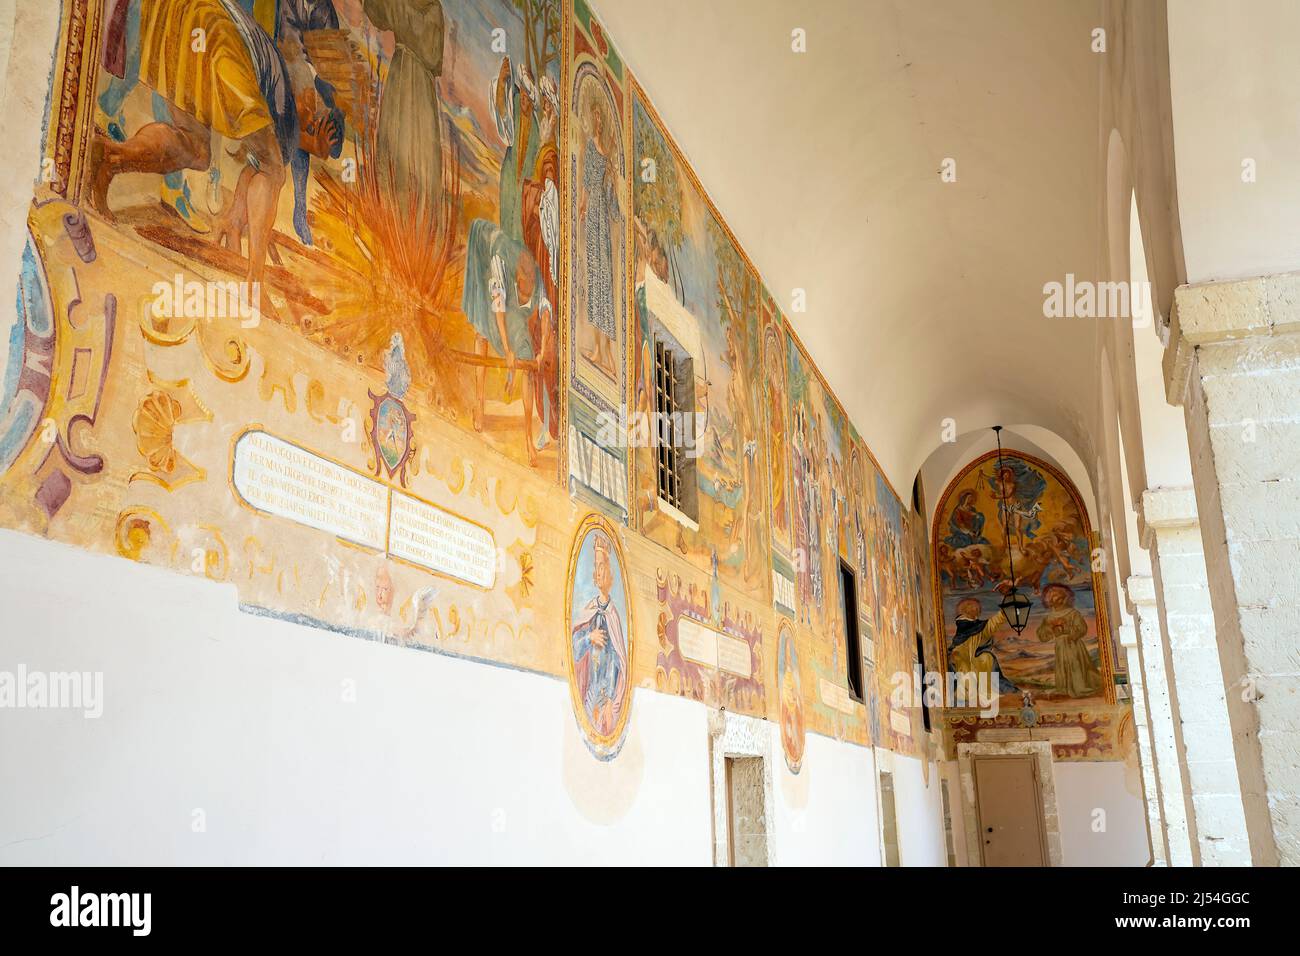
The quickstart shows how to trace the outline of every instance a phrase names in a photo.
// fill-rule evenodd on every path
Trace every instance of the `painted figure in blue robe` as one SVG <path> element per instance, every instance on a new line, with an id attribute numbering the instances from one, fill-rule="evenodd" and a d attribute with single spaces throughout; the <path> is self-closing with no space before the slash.
<path id="1" fill-rule="evenodd" d="M 593 532 L 593 583 L 597 593 L 583 608 L 575 612 L 571 630 L 571 644 L 576 685 L 585 711 L 597 735 L 608 736 L 617 728 L 628 683 L 628 648 L 621 615 L 612 593 L 614 581 L 611 559 L 612 542 L 603 532 Z"/>
<path id="2" fill-rule="evenodd" d="M 968 489 L 961 493 L 949 521 L 949 534 L 943 540 L 953 548 L 958 549 L 978 544 L 989 544 L 982 532 L 986 518 L 975 506 L 976 494 L 974 490 Z"/>

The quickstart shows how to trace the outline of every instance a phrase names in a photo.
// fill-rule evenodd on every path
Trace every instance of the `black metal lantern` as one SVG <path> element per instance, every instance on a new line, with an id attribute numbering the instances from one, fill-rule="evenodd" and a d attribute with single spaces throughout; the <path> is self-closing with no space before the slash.
<path id="1" fill-rule="evenodd" d="M 1004 596 L 999 606 L 1009 625 L 1017 634 L 1021 634 L 1028 624 L 1032 602 L 1017 588 L 1013 553 L 1011 547 L 1009 523 L 1007 511 L 1011 505 L 1004 501 L 1002 505 L 1003 513 L 1001 517 L 1004 528 L 1011 586 Z M 1000 436 L 1002 425 L 992 426 L 997 437 L 998 455 L 998 471 L 997 480 L 1000 486 L 1003 466 Z"/>
<path id="2" fill-rule="evenodd" d="M 1032 606 L 1031 601 L 1014 586 L 1006 594 L 998 606 L 1005 616 L 1009 625 L 1020 635 L 1028 624 L 1030 610 Z"/>

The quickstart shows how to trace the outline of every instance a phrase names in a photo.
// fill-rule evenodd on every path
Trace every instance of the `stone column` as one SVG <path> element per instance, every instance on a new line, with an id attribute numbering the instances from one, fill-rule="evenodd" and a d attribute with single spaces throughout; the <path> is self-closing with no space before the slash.
<path id="1" fill-rule="evenodd" d="M 1134 611 L 1157 768 L 1165 827 L 1169 866 L 1200 865 L 1200 852 L 1194 834 L 1194 816 L 1191 806 L 1187 771 L 1182 756 L 1184 752 L 1176 697 L 1173 692 L 1168 659 L 1160 628 L 1154 582 L 1149 575 L 1133 575 L 1126 581 L 1126 590 Z"/>
<path id="2" fill-rule="evenodd" d="M 1149 839 L 1153 866 L 1166 866 L 1168 862 L 1167 838 L 1162 814 L 1158 771 L 1146 701 L 1145 685 L 1136 625 L 1127 622 L 1119 627 L 1120 641 L 1124 651 L 1131 695 L 1134 721 L 1147 815 Z"/>
<path id="3" fill-rule="evenodd" d="M 1191 452 L 1193 478 L 1221 666 L 1229 692 L 1226 701 L 1252 859 L 1256 865 L 1300 864 L 1300 561 L 1300 273 L 1180 287 L 1176 292 L 1165 364 L 1169 400 L 1184 407 Z"/>
<path id="4" fill-rule="evenodd" d="M 1226 705 L 1224 675 L 1219 656 L 1195 499 L 1191 488 L 1163 488 L 1144 491 L 1140 504 L 1139 527 L 1144 546 L 1151 552 L 1157 606 L 1172 668 L 1197 837 L 1203 866 L 1248 865 L 1251 861 L 1243 805 Z"/>

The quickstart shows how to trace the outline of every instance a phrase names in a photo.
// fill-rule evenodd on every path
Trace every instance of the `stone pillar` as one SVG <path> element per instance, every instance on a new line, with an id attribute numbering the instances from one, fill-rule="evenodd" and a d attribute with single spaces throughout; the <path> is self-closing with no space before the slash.
<path id="1" fill-rule="evenodd" d="M 1134 607 L 1138 638 L 1164 817 L 1169 866 L 1200 865 L 1200 853 L 1194 834 L 1195 821 L 1190 802 L 1190 789 L 1185 765 L 1177 698 L 1173 692 L 1167 653 L 1161 634 L 1154 583 L 1149 575 L 1133 575 L 1125 582 L 1129 600 Z"/>
<path id="2" fill-rule="evenodd" d="M 1165 364 L 1169 400 L 1184 407 L 1191 452 L 1193 478 L 1221 666 L 1229 691 L 1226 701 L 1252 859 L 1256 865 L 1300 865 L 1300 565 L 1300 273 L 1180 287 L 1176 292 Z"/>
<path id="3" fill-rule="evenodd" d="M 1191 799 L 1203 866 L 1248 865 L 1252 861 L 1225 697 L 1225 677 L 1220 661 L 1194 494 L 1190 488 L 1159 488 L 1143 492 L 1138 522 L 1144 545 L 1151 553 L 1157 606 L 1172 668 Z"/>
<path id="4" fill-rule="evenodd" d="M 1166 866 L 1168 862 L 1167 837 L 1162 813 L 1158 771 L 1146 700 L 1145 685 L 1136 625 L 1127 622 L 1119 628 L 1120 641 L 1124 651 L 1131 695 L 1134 721 L 1147 815 L 1149 839 L 1153 866 Z"/>

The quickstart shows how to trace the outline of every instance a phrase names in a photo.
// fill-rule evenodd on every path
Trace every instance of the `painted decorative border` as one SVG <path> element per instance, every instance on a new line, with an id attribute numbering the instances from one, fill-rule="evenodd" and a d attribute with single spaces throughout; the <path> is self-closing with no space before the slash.
<path id="1" fill-rule="evenodd" d="M 583 67 L 599 69 L 605 65 L 589 56 L 576 54 L 573 34 L 580 29 L 574 0 L 562 0 L 562 114 L 560 135 L 563 139 L 562 160 L 562 207 L 565 217 L 561 236 L 560 305 L 560 386 L 563 397 L 560 420 L 561 448 L 560 479 L 572 498 L 574 492 L 568 451 L 569 431 L 572 418 L 570 406 L 575 394 L 596 411 L 619 413 L 577 376 L 572 332 L 574 295 L 572 271 L 575 254 L 572 243 L 577 238 L 575 224 L 578 184 L 575 180 L 576 158 L 568 154 L 574 107 L 574 86 Z M 624 216 L 624 236 L 623 277 L 613 276 L 610 281 L 622 282 L 623 304 L 621 398 L 624 408 L 632 408 L 634 349 L 631 336 L 635 325 L 633 289 L 632 175 L 631 110 L 630 70 L 588 4 L 591 22 L 596 25 L 624 68 L 622 82 L 617 91 L 619 101 L 618 118 L 622 150 L 622 177 L 627 190 L 628 207 Z M 622 448 L 624 481 L 624 523 L 632 528 L 636 510 L 633 505 L 633 464 L 635 448 Z M 586 491 L 617 509 L 617 504 L 584 485 Z M 600 81 L 610 91 L 610 80 L 597 71 Z"/>

